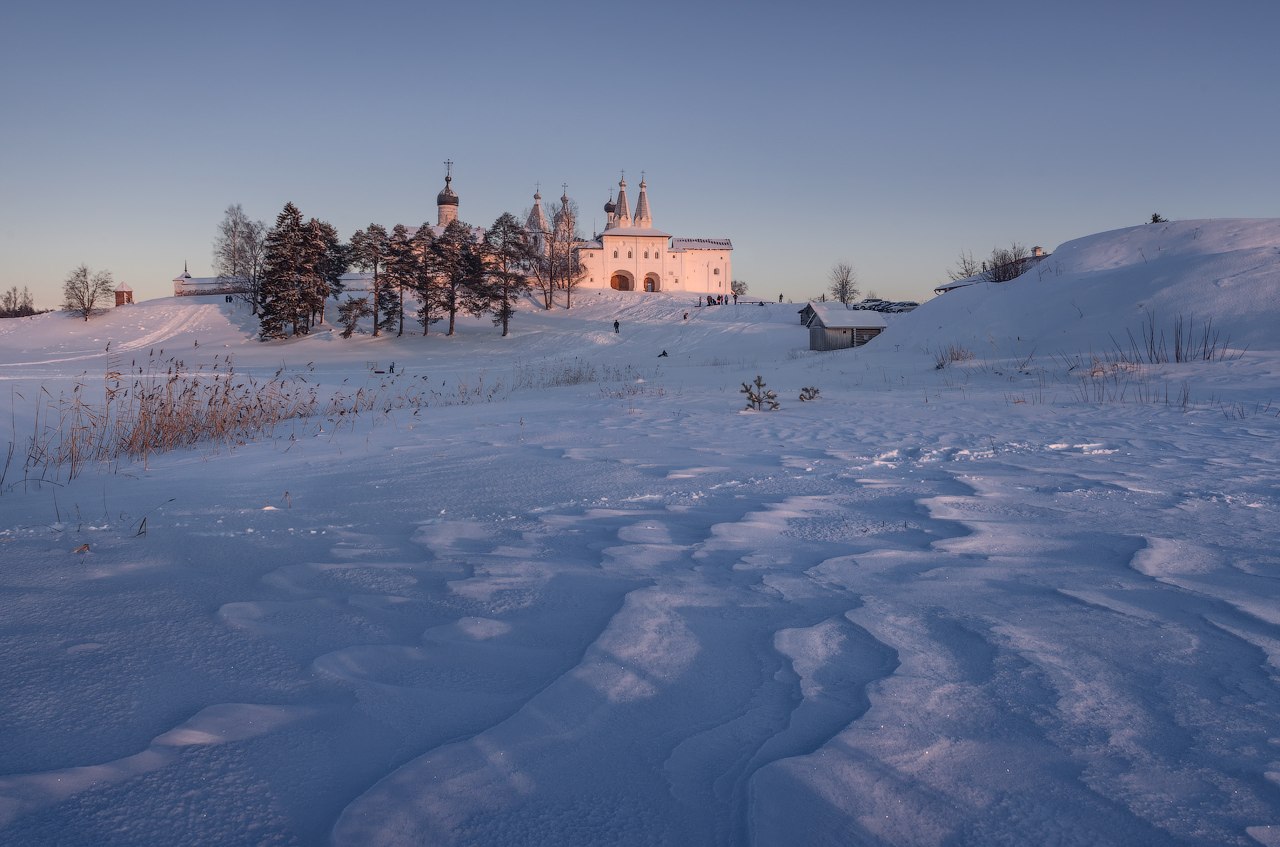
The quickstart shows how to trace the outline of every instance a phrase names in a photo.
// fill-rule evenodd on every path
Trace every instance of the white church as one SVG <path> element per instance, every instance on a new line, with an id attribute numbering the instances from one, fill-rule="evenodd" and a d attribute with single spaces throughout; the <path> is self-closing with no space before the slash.
<path id="1" fill-rule="evenodd" d="M 667 292 L 690 292 L 715 295 L 730 295 L 732 242 L 726 238 L 678 238 L 654 227 L 644 178 L 640 181 L 634 216 L 630 212 L 625 175 L 619 182 L 616 202 L 612 197 L 605 205 L 606 227 L 590 241 L 578 242 L 576 252 L 584 273 L 579 286 L 586 288 L 609 288 L 620 291 Z M 535 192 L 534 203 L 526 227 L 536 239 L 538 231 L 547 232 L 546 218 L 541 206 L 541 196 Z M 567 204 L 568 196 L 561 196 L 561 204 Z"/>
<path id="2" fill-rule="evenodd" d="M 613 289 L 618 291 L 691 293 L 730 296 L 732 242 L 727 238 L 677 238 L 654 227 L 644 177 L 640 181 L 634 216 L 630 211 L 625 176 L 619 181 L 616 201 L 612 198 L 605 204 L 606 228 L 590 240 L 577 242 L 574 248 L 582 269 L 580 288 Z M 230 295 L 245 289 L 243 279 L 191 277 L 184 266 L 184 272 L 173 280 L 175 296 L 219 294 Z M 437 194 L 437 223 L 432 232 L 438 237 L 450 223 L 458 218 L 459 196 L 452 187 L 451 161 L 442 190 Z M 543 245 L 546 234 L 561 221 L 548 224 L 539 193 L 534 194 L 534 204 L 525 225 L 534 244 Z M 352 273 L 342 276 L 348 290 L 365 288 L 372 274 Z M 562 207 L 569 202 L 567 194 L 561 197 Z M 484 230 L 478 227 L 474 233 L 481 238 Z"/>

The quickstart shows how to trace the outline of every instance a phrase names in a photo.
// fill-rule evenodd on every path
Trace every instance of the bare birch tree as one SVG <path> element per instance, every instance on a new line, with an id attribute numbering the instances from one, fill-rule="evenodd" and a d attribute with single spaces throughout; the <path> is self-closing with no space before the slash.
<path id="1" fill-rule="evenodd" d="M 244 281 L 245 290 L 239 295 L 251 303 L 256 315 L 258 308 L 260 279 L 263 265 L 265 238 L 267 229 L 263 221 L 251 221 L 238 203 L 226 208 L 223 221 L 218 226 L 213 245 L 213 265 L 215 274 L 222 278 Z"/>
<path id="2" fill-rule="evenodd" d="M 833 266 L 829 274 L 829 291 L 836 300 L 847 306 L 858 297 L 859 292 L 856 286 L 856 275 L 851 265 L 843 261 Z"/>
<path id="3" fill-rule="evenodd" d="M 961 251 L 955 267 L 947 270 L 948 277 L 953 281 L 957 281 L 975 276 L 983 270 L 983 265 L 974 258 L 971 251 Z"/>
<path id="4" fill-rule="evenodd" d="M 83 264 L 72 271 L 64 283 L 63 293 L 64 297 L 63 310 L 82 316 L 86 322 L 93 314 L 104 310 L 112 300 L 114 293 L 114 281 L 109 271 L 91 272 L 87 266 Z"/>
<path id="5" fill-rule="evenodd" d="M 560 200 L 551 203 L 552 219 L 552 231 L 548 234 L 546 260 L 548 264 L 547 275 L 551 282 L 553 291 L 558 289 L 565 291 L 565 308 L 571 308 L 573 293 L 584 278 L 584 267 L 579 260 L 577 248 L 583 239 L 579 230 L 579 210 L 575 201 L 562 194 Z"/>

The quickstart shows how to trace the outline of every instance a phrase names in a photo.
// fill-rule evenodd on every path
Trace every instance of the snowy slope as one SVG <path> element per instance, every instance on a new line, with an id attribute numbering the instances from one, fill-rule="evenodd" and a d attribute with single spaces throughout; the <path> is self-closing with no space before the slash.
<path id="1" fill-rule="evenodd" d="M 1113 338 L 1126 342 L 1128 332 L 1141 333 L 1146 314 L 1154 314 L 1159 328 L 1168 332 L 1176 316 L 1202 323 L 1210 318 L 1233 346 L 1272 350 L 1280 349 L 1275 317 L 1280 311 L 1280 219 L 1171 222 L 1147 225 L 1091 236 L 1066 243 L 1017 280 L 1002 284 L 980 283 L 939 296 L 903 318 L 892 337 L 898 343 L 924 345 L 953 341 L 987 352 L 1037 346 L 1043 353 L 1111 350 Z"/>
<path id="2" fill-rule="evenodd" d="M 84 322 L 56 315 L 0 323 L 1 444 L 15 442 L 0 499 L 0 842 L 16 844 L 455 844 L 1280 845 L 1280 353 L 1274 339 L 1280 221 L 1199 221 L 1103 233 L 1059 247 L 1042 276 L 952 292 L 898 317 L 867 347 L 811 353 L 794 304 L 700 308 L 677 297 L 582 293 L 572 311 L 522 308 L 506 340 L 485 320 L 464 320 L 456 337 L 340 338 L 326 328 L 302 340 L 260 344 L 244 307 L 165 298 Z M 315 391 L 376 396 L 361 413 L 293 422 L 254 443 L 205 445 L 65 478 L 24 480 L 20 465 L 41 404 L 103 392 L 104 373 L 154 359 L 190 375 L 229 355 L 243 376 L 294 375 Z M 1091 361 L 1148 311 L 1213 317 L 1238 353 L 1222 361 L 1158 365 Z M 746 413 L 738 386 L 760 374 L 779 395 L 781 411 Z M 966 345 L 974 358 L 937 368 L 931 350 Z M 816 402 L 798 402 L 801 386 L 821 388 Z"/>

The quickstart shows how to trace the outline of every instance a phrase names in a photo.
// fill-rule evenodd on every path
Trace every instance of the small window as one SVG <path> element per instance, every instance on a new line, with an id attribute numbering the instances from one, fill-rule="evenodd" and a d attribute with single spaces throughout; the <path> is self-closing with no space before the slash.
<path id="1" fill-rule="evenodd" d="M 633 257 L 632 253 L 633 252 L 629 250 L 628 253 L 628 257 L 629 259 Z"/>
<path id="2" fill-rule="evenodd" d="M 619 251 L 615 250 L 613 252 L 613 258 L 618 258 L 618 252 Z"/>
<path id="3" fill-rule="evenodd" d="M 649 252 L 647 249 L 644 254 L 644 258 L 647 259 L 649 258 Z"/>
<path id="4" fill-rule="evenodd" d="M 718 267 L 713 270 L 713 275 L 719 275 L 720 271 Z"/>

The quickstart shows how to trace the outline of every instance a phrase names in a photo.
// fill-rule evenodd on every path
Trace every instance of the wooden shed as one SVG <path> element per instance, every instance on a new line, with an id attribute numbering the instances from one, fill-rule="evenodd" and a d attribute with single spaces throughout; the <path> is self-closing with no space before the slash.
<path id="1" fill-rule="evenodd" d="M 882 313 L 865 310 L 851 310 L 838 303 L 816 303 L 810 302 L 805 309 L 810 339 L 810 349 L 824 351 L 853 348 L 865 344 L 884 330 L 887 324 Z"/>

